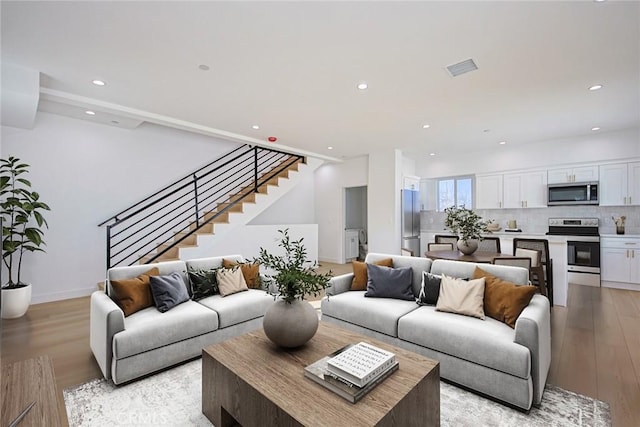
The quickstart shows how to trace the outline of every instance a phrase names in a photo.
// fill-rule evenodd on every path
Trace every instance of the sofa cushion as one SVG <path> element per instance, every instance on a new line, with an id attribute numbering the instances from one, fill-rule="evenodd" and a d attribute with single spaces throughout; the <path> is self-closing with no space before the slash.
<path id="1" fill-rule="evenodd" d="M 237 267 L 239 265 L 243 276 L 245 280 L 247 287 L 253 289 L 260 289 L 260 277 L 259 270 L 260 264 L 256 262 L 257 263 L 239 263 L 233 260 L 223 259 L 222 263 L 223 267 L 228 269 Z"/>
<path id="2" fill-rule="evenodd" d="M 346 292 L 326 298 L 322 301 L 322 314 L 335 318 L 394 337 L 398 336 L 397 324 L 399 319 L 406 314 L 418 308 L 414 301 L 408 301 L 386 298 L 364 298 L 365 291 L 351 291 Z"/>
<path id="3" fill-rule="evenodd" d="M 453 278 L 443 275 L 441 282 L 441 287 L 439 297 L 436 306 L 436 310 L 476 317 L 484 320 L 483 302 L 485 282 L 483 278 L 472 280 L 466 280 Z"/>
<path id="4" fill-rule="evenodd" d="M 169 275 L 163 276 L 150 276 L 150 286 L 155 305 L 160 312 L 165 312 L 190 299 L 186 285 L 180 273 L 174 272 Z"/>
<path id="5" fill-rule="evenodd" d="M 150 286 L 150 277 L 159 275 L 159 269 L 155 267 L 148 270 L 136 277 L 127 279 L 115 280 L 110 280 L 112 292 L 112 298 L 123 311 L 125 316 L 129 316 L 134 313 L 145 308 L 154 306 L 154 302 Z"/>
<path id="6" fill-rule="evenodd" d="M 423 272 L 422 275 L 423 278 L 420 292 L 416 300 L 419 305 L 436 305 L 439 296 L 441 283 L 441 276 L 435 275 L 428 272 Z"/>
<path id="7" fill-rule="evenodd" d="M 368 275 L 367 264 L 363 262 L 357 261 L 352 261 L 353 274 L 353 278 L 351 286 L 351 290 L 366 290 L 368 283 Z M 393 267 L 393 261 L 390 257 L 385 259 L 382 259 L 375 262 L 376 265 L 388 267 Z"/>
<path id="8" fill-rule="evenodd" d="M 274 302 L 273 297 L 262 290 L 249 289 L 249 290 L 224 297 L 217 295 L 212 296 L 199 300 L 198 303 L 218 313 L 219 324 L 219 328 L 223 328 L 264 316 L 266 311 Z"/>
<path id="9" fill-rule="evenodd" d="M 528 284 L 529 280 L 529 273 L 527 269 L 519 267 L 501 265 L 481 264 L 448 260 L 442 260 L 438 259 L 433 262 L 429 271 L 433 274 L 441 275 L 445 274 L 452 277 L 467 278 L 473 277 L 474 269 L 479 266 L 487 272 L 508 281 L 518 284 Z"/>
<path id="10" fill-rule="evenodd" d="M 367 266 L 368 277 L 367 290 L 364 297 L 391 298 L 412 301 L 415 299 L 412 289 L 412 270 L 408 267 L 395 269 L 387 267 L 369 264 Z"/>
<path id="11" fill-rule="evenodd" d="M 537 288 L 533 286 L 521 285 L 516 285 L 508 281 L 499 278 L 489 273 L 478 267 L 476 267 L 474 274 L 474 278 L 485 278 L 484 309 L 485 314 L 514 328 L 517 319 L 522 311 L 529 303 L 536 292 Z"/>
<path id="12" fill-rule="evenodd" d="M 113 354 L 116 359 L 120 359 L 141 353 L 208 333 L 218 329 L 218 313 L 193 301 L 189 300 L 164 313 L 159 312 L 154 306 L 137 312 L 124 319 L 125 330 L 114 335 L 113 342 Z"/>
<path id="13" fill-rule="evenodd" d="M 432 260 L 422 257 L 403 256 L 399 255 L 393 255 L 391 257 L 393 261 L 393 268 L 412 267 L 412 286 L 413 292 L 416 297 L 418 296 L 421 288 L 422 276 L 422 271 L 431 271 Z M 370 263 L 374 263 L 382 259 L 389 258 L 388 254 L 373 253 L 369 252 L 365 258 L 365 262 Z"/>
<path id="14" fill-rule="evenodd" d="M 449 313 L 436 311 L 435 307 L 427 306 L 422 306 L 400 318 L 398 325 L 398 338 L 443 353 L 525 379 L 530 378 L 531 366 L 531 358 L 529 349 L 521 345 L 514 343 L 515 331 L 505 324 L 488 317 L 484 321 L 476 318 Z"/>
<path id="15" fill-rule="evenodd" d="M 248 290 L 245 280 L 240 269 L 236 268 L 237 269 L 219 269 L 216 273 L 216 277 L 218 284 L 219 293 L 223 297 L 236 293 Z"/>
<path id="16" fill-rule="evenodd" d="M 191 288 L 192 298 L 196 301 L 206 297 L 214 295 L 219 293 L 216 275 L 217 269 L 211 269 L 207 270 L 203 269 L 189 270 L 188 273 Z"/>

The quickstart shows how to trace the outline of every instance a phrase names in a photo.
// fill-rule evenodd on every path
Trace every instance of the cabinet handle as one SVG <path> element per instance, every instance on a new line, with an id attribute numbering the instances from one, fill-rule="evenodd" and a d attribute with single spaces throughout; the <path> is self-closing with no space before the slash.
<path id="1" fill-rule="evenodd" d="M 633 242 L 626 242 L 623 244 L 628 245 L 634 245 L 634 246 L 638 243 Z"/>
<path id="2" fill-rule="evenodd" d="M 625 195 L 624 199 L 624 203 L 622 204 L 627 205 L 627 198 Z"/>
<path id="3" fill-rule="evenodd" d="M 635 258 L 635 251 L 633 250 L 631 250 L 631 258 Z"/>
<path id="4" fill-rule="evenodd" d="M 630 195 L 629 197 L 629 205 L 633 204 L 632 203 L 632 199 Z"/>
<path id="5" fill-rule="evenodd" d="M 626 253 L 626 257 L 629 258 L 629 251 L 627 248 Z"/>

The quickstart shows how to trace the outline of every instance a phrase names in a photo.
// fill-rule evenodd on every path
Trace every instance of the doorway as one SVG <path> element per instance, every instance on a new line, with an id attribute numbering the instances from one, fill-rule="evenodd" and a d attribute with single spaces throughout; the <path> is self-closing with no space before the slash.
<path id="1" fill-rule="evenodd" d="M 368 246 L 367 213 L 367 186 L 360 186 L 358 187 L 351 187 L 345 188 L 345 213 L 344 222 L 345 226 L 344 235 L 344 245 L 345 263 L 355 259 L 359 260 L 363 260 L 366 255 Z"/>

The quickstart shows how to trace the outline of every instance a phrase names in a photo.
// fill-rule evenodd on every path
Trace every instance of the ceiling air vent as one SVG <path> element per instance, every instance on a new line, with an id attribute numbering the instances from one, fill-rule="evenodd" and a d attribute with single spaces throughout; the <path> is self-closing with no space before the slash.
<path id="1" fill-rule="evenodd" d="M 452 65 L 447 66 L 446 68 L 449 73 L 452 77 L 455 77 L 468 72 L 473 71 L 479 69 L 475 63 L 471 58 L 466 60 Z"/>

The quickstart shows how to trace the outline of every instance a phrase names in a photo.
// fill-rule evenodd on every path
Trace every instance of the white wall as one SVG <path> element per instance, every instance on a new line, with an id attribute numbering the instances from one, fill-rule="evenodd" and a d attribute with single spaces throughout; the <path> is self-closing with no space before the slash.
<path id="1" fill-rule="evenodd" d="M 368 181 L 368 156 L 363 156 L 347 160 L 342 163 L 332 163 L 321 166 L 315 173 L 315 216 L 319 229 L 319 242 L 318 255 L 320 260 L 339 263 L 344 261 L 344 246 L 345 210 L 344 206 L 345 194 L 345 188 L 351 187 L 366 186 Z"/>
<path id="2" fill-rule="evenodd" d="M 400 197 L 402 166 L 402 153 L 398 150 L 383 150 L 369 154 L 368 195 L 368 252 L 376 252 L 396 254 L 400 254 L 401 242 Z"/>
<path id="3" fill-rule="evenodd" d="M 314 175 L 310 174 L 307 176 L 301 177 L 294 188 L 282 197 L 279 201 L 268 208 L 264 211 L 256 218 L 249 223 L 253 225 L 294 224 L 309 224 L 315 222 L 315 204 Z"/>
<path id="4" fill-rule="evenodd" d="M 35 189 L 52 209 L 46 216 L 50 227 L 45 232 L 46 254 L 26 254 L 23 269 L 23 279 L 33 283 L 33 303 L 86 295 L 96 288 L 96 284 L 104 279 L 106 246 L 105 229 L 96 226 L 102 221 L 122 209 L 234 148 L 237 144 L 159 126 L 146 124 L 133 131 L 39 112 L 33 130 L 2 127 L 2 157 L 16 156 L 32 166 L 29 176 Z"/>
<path id="5" fill-rule="evenodd" d="M 537 142 L 514 146 L 508 144 L 504 146 L 496 145 L 494 149 L 477 152 L 461 152 L 455 151 L 440 153 L 435 157 L 427 156 L 416 158 L 416 173 L 424 178 L 430 178 L 540 167 L 557 166 L 580 162 L 597 162 L 607 160 L 625 159 L 640 156 L 640 129 L 636 128 L 621 131 L 592 133 L 588 135 Z"/>

